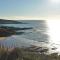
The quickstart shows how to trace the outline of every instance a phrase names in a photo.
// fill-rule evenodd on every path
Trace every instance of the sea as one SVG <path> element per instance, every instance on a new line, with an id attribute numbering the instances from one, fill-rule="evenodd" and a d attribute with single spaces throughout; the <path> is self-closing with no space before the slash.
<path id="1" fill-rule="evenodd" d="M 44 20 L 18 20 L 16 21 L 24 23 L 22 24 L 0 24 L 0 26 L 5 26 L 12 27 L 25 28 L 31 28 L 32 26 L 32 29 L 22 30 L 17 31 L 20 32 L 25 32 L 19 35 L 12 35 L 8 37 L 6 37 L 0 38 L 0 43 L 1 45 L 9 48 L 16 47 L 28 47 L 35 46 L 39 47 L 48 48 L 50 53 L 56 52 L 60 53 L 59 49 L 60 51 L 60 46 L 59 48 L 60 44 L 59 37 L 59 32 L 60 30 L 59 29 L 60 21 L 54 20 L 56 21 L 52 20 L 48 20 L 50 21 Z M 57 31 L 58 31 L 58 32 L 57 33 Z"/>

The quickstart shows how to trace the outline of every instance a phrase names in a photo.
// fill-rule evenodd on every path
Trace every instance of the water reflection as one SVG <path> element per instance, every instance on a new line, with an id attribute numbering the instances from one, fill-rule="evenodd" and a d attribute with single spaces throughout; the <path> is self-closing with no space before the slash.
<path id="1" fill-rule="evenodd" d="M 50 47 L 54 47 L 55 48 L 54 52 L 59 52 L 60 54 L 60 20 L 49 20 L 47 21 L 48 31 L 49 39 L 49 43 Z"/>
<path id="2" fill-rule="evenodd" d="M 9 46 L 7 47 L 12 46 L 10 47 L 15 46 L 13 47 L 19 46 L 17 47 L 24 46 L 29 46 L 29 48 L 31 44 L 32 45 L 36 47 L 33 49 L 39 48 L 38 50 L 40 51 L 40 48 L 39 47 L 41 47 L 45 49 L 45 48 L 49 50 L 50 54 L 52 52 L 60 52 L 60 30 L 59 25 L 60 27 L 60 21 L 54 20 L 49 20 L 47 21 L 25 21 L 26 23 L 30 23 L 28 24 L 23 24 L 25 25 L 21 24 L 23 25 L 19 24 L 13 24 L 13 27 L 15 26 L 15 28 L 12 28 L 12 26 L 11 28 L 12 24 L 3 24 L 5 27 L 5 25 L 9 27 L 8 28 L 13 30 L 14 29 L 14 30 L 17 29 L 16 27 L 20 28 L 20 30 L 15 33 L 17 34 L 14 34 L 14 36 L 7 37 L 5 40 L 0 38 L 0 40 L 3 40 L 1 41 L 0 42 L 1 44 L 5 46 Z M 24 29 L 21 29 L 22 27 Z M 29 27 L 34 27 L 32 28 Z M 28 26 L 28 30 L 27 28 Z M 23 31 L 22 32 L 22 30 L 23 30 Z"/>

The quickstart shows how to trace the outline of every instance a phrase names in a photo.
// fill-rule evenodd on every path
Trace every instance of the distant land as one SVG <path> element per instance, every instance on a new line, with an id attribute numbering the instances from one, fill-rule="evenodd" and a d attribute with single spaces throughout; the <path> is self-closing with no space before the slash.
<path id="1" fill-rule="evenodd" d="M 25 23 L 12 20 L 0 19 L 0 24 L 27 24 Z"/>

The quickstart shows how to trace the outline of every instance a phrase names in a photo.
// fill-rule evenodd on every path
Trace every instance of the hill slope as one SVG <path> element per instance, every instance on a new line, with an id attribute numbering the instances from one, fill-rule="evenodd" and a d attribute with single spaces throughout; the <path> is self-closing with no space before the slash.
<path id="1" fill-rule="evenodd" d="M 10 20 L 0 19 L 0 24 L 23 24 L 25 23 L 21 22 Z"/>

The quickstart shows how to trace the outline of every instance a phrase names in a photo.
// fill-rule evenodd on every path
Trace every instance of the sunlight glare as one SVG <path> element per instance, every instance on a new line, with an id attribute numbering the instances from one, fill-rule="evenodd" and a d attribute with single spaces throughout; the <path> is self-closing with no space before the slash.
<path id="1" fill-rule="evenodd" d="M 60 20 L 47 20 L 48 29 L 48 33 L 50 36 L 50 41 L 56 43 L 56 44 L 60 44 Z"/>
<path id="2" fill-rule="evenodd" d="M 60 3 L 60 0 L 50 0 L 51 3 Z"/>
<path id="3" fill-rule="evenodd" d="M 53 46 L 57 48 L 56 52 L 60 53 L 60 20 L 47 20 L 48 30 L 49 40 L 49 44 L 50 42 L 51 48 Z"/>

